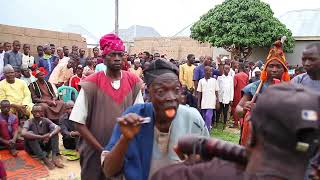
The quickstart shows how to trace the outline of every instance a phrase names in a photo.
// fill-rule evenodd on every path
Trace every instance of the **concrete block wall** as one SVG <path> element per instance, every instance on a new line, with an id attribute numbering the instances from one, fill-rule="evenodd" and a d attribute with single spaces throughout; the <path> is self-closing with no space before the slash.
<path id="1" fill-rule="evenodd" d="M 31 53 L 32 55 L 36 55 L 36 48 L 38 45 L 51 44 L 55 44 L 56 48 L 59 47 L 68 46 L 71 52 L 71 47 L 72 45 L 76 45 L 80 48 L 86 48 L 87 44 L 85 40 L 80 34 L 60 32 L 56 31 L 52 31 L 39 29 L 12 26 L 0 24 L 0 42 L 8 42 L 12 43 L 15 40 L 19 40 L 22 44 L 27 43 L 31 45 Z M 22 51 L 22 46 L 21 48 L 21 53 Z"/>
<path id="2" fill-rule="evenodd" d="M 213 52 L 213 48 L 207 43 L 199 43 L 199 42 L 187 37 L 174 37 L 170 38 L 163 37 L 159 38 L 139 38 L 134 40 L 134 42 L 128 50 L 129 54 L 137 54 L 140 52 L 147 51 L 151 53 L 152 54 L 156 52 L 160 53 L 161 54 L 166 54 L 168 58 L 173 58 L 179 60 L 181 60 L 186 59 L 187 55 L 191 53 L 194 54 L 197 58 L 201 56 L 212 56 Z"/>

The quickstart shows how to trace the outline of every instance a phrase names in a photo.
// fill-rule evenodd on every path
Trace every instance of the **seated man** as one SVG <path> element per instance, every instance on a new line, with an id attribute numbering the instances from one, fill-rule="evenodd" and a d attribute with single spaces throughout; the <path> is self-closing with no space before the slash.
<path id="1" fill-rule="evenodd" d="M 18 114 L 18 118 L 21 120 L 22 119 L 28 119 L 29 116 L 33 105 L 32 103 L 31 96 L 30 92 L 25 82 L 22 80 L 15 78 L 15 72 L 11 65 L 6 65 L 4 69 L 4 74 L 6 79 L 1 81 L 0 84 L 0 100 L 6 99 L 6 100 L 10 101 L 11 105 L 11 111 L 14 113 Z"/>
<path id="2" fill-rule="evenodd" d="M 14 156 L 17 156 L 17 152 L 16 149 L 20 149 L 18 150 L 24 149 L 24 146 L 23 141 L 19 140 L 19 121 L 16 115 L 10 113 L 10 102 L 7 100 L 2 100 L 0 103 L 0 107 L 1 111 L 0 116 L 0 148 L 1 150 L 3 145 L 5 149 L 9 149 L 10 153 Z"/>
<path id="3" fill-rule="evenodd" d="M 25 67 L 22 67 L 21 71 L 22 77 L 21 75 L 20 79 L 26 82 L 27 86 L 29 86 L 29 85 L 37 80 L 33 75 L 31 75 L 29 68 Z"/>
<path id="4" fill-rule="evenodd" d="M 63 85 L 68 85 L 69 80 L 74 74 L 74 70 L 73 68 L 75 64 L 73 57 L 72 56 L 70 60 L 69 58 L 67 65 L 66 63 L 60 63 L 56 66 L 52 72 L 48 81 L 49 82 L 56 86 L 57 88 Z"/>
<path id="5" fill-rule="evenodd" d="M 178 77 L 178 68 L 171 63 L 164 60 L 158 59 L 151 63 L 150 67 L 144 71 L 144 76 L 150 95 L 151 103 L 139 104 L 133 106 L 127 109 L 123 116 L 118 119 L 118 123 L 115 127 L 111 138 L 108 144 L 102 154 L 103 171 L 107 177 L 112 177 L 122 173 L 127 180 L 146 180 L 155 172 L 160 168 L 181 161 L 175 152 L 174 148 L 179 138 L 187 134 L 193 134 L 205 136 L 209 136 L 209 133 L 200 114 L 195 108 L 191 108 L 183 105 L 179 105 L 182 90 Z"/>
<path id="6" fill-rule="evenodd" d="M 249 122 L 252 128 L 250 136 L 250 140 L 246 148 L 236 147 L 225 142 L 220 143 L 213 139 L 198 138 L 195 142 L 188 138 L 183 143 L 179 139 L 177 150 L 186 154 L 194 153 L 200 155 L 204 161 L 183 163 L 169 166 L 158 171 L 152 178 L 152 180 L 175 180 L 179 179 L 188 180 L 198 179 L 205 180 L 250 180 L 300 180 L 304 179 L 305 172 L 308 165 L 309 161 L 319 149 L 319 129 L 320 95 L 300 85 L 296 85 L 287 83 L 282 83 L 268 87 L 258 99 Z M 319 179 L 319 177 L 313 177 L 310 179 Z M 192 147 L 197 147 L 194 152 Z M 186 143 L 190 148 L 186 149 Z M 316 170 L 319 172 L 318 166 Z"/>
<path id="7" fill-rule="evenodd" d="M 43 67 L 40 67 L 40 68 L 33 71 L 32 73 L 37 79 L 38 80 L 30 84 L 29 88 L 31 92 L 32 101 L 35 103 L 40 103 L 45 113 L 44 115 L 49 119 L 57 123 L 59 119 L 64 112 L 64 102 L 59 100 L 56 96 L 54 89 L 51 83 L 47 82 L 44 78 L 45 77 L 47 72 L 46 71 Z"/>
<path id="8" fill-rule="evenodd" d="M 59 139 L 58 134 L 61 128 L 48 119 L 43 117 L 43 109 L 41 105 L 37 104 L 33 106 L 32 113 L 34 118 L 27 120 L 24 124 L 22 132 L 22 135 L 25 139 L 26 151 L 31 154 L 35 154 L 39 159 L 41 159 L 50 170 L 55 166 L 59 168 L 63 168 L 65 166 L 58 161 L 59 145 Z M 52 159 L 53 165 L 49 160 L 46 155 L 52 150 Z"/>
<path id="9" fill-rule="evenodd" d="M 70 115 L 74 105 L 74 101 L 70 101 L 66 103 L 66 108 L 65 113 L 61 116 L 60 121 L 61 132 L 63 141 L 63 146 L 67 149 L 75 150 L 79 139 L 80 134 L 75 128 L 74 122 L 69 120 Z"/>

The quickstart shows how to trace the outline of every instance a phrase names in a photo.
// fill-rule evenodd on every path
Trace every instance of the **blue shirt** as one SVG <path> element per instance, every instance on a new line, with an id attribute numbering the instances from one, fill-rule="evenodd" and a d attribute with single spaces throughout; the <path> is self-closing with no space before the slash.
<path id="1" fill-rule="evenodd" d="M 58 58 L 55 56 L 51 56 L 51 58 L 47 59 L 43 58 L 45 57 L 40 58 L 39 63 L 39 67 L 44 67 L 48 72 L 48 73 L 45 78 L 45 79 L 47 82 L 52 72 L 55 67 L 55 62 Z"/>
<path id="2" fill-rule="evenodd" d="M 204 78 L 204 73 L 205 75 L 204 68 L 205 67 L 202 63 L 201 65 L 197 66 L 194 71 L 193 80 L 194 81 L 198 81 L 203 78 Z M 220 76 L 220 72 L 218 70 L 214 69 L 213 69 L 212 73 L 212 77 L 216 79 L 217 79 L 218 76 Z"/>
<path id="3" fill-rule="evenodd" d="M 124 174 L 126 180 L 148 180 L 152 158 L 154 139 L 154 114 L 153 105 L 150 103 L 145 103 L 143 104 L 137 104 L 127 109 L 123 114 L 135 113 L 143 117 L 151 117 L 151 122 L 146 124 L 142 124 L 139 132 L 130 142 L 125 156 L 124 165 L 122 173 Z M 180 160 L 176 154 L 173 150 L 174 145 L 176 145 L 179 138 L 185 135 L 190 134 L 194 134 L 198 135 L 209 136 L 209 133 L 199 112 L 194 108 L 188 107 L 183 105 L 179 105 L 176 116 L 172 122 L 170 134 L 169 150 L 168 155 L 169 158 L 175 160 Z M 113 147 L 118 141 L 121 135 L 120 126 L 117 124 L 114 129 L 111 137 L 109 142 L 105 148 L 106 151 L 111 151 Z"/>
<path id="4" fill-rule="evenodd" d="M 306 73 L 302 74 L 301 74 L 295 77 L 290 81 L 297 84 L 302 84 L 304 86 L 312 89 L 319 92 L 320 90 L 320 80 L 312 80 L 308 74 Z"/>
<path id="5" fill-rule="evenodd" d="M 261 81 L 262 80 L 257 80 L 259 81 L 256 81 L 252 83 L 249 84 L 242 89 L 242 91 L 243 93 L 252 97 L 253 97 Z M 259 94 L 263 93 L 264 89 L 265 91 L 269 85 L 267 82 L 265 82 L 262 87 L 259 93 Z"/>

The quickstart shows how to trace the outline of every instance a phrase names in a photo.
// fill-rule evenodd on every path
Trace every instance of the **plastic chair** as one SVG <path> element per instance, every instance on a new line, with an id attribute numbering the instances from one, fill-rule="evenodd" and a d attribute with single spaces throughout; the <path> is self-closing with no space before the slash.
<path id="1" fill-rule="evenodd" d="M 58 91 L 59 99 L 61 99 L 65 102 L 67 102 L 74 99 L 71 99 L 74 97 L 75 98 L 74 101 L 76 99 L 78 95 L 78 91 L 74 88 L 69 86 L 62 86 L 60 87 L 59 87 L 57 91 Z"/>

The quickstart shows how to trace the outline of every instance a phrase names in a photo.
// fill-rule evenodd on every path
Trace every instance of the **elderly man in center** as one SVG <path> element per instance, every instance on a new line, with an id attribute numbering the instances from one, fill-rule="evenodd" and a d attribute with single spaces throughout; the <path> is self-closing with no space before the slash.
<path id="1" fill-rule="evenodd" d="M 154 173 L 158 170 L 163 167 L 180 161 L 174 147 L 180 137 L 189 134 L 193 134 L 205 136 L 209 136 L 209 133 L 199 112 L 194 108 L 188 107 L 183 105 L 179 105 L 181 99 L 182 87 L 179 81 L 178 74 L 178 68 L 173 64 L 165 60 L 157 59 L 150 64 L 149 68 L 144 71 L 144 76 L 150 95 L 151 103 L 138 104 L 128 108 L 118 120 L 117 124 L 114 129 L 110 141 L 104 149 L 101 157 L 103 170 L 107 177 L 111 178 L 122 175 L 128 180 L 147 180 Z"/>

